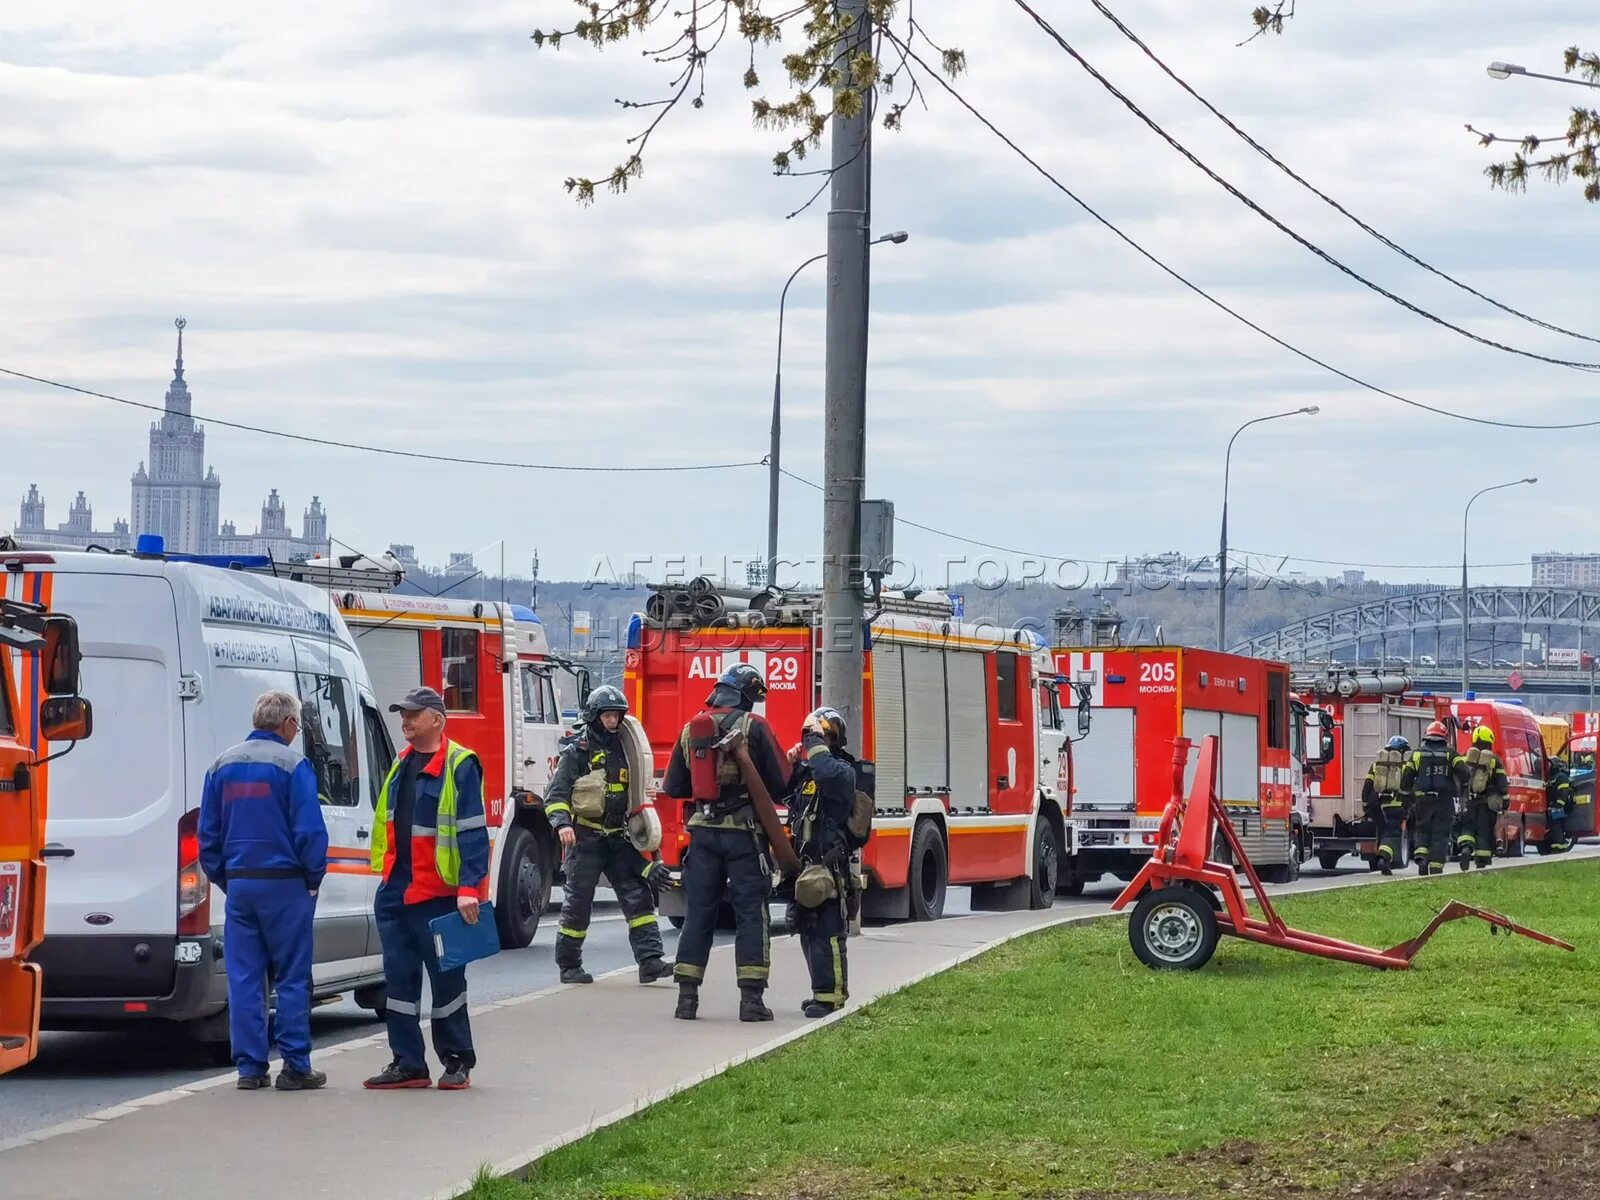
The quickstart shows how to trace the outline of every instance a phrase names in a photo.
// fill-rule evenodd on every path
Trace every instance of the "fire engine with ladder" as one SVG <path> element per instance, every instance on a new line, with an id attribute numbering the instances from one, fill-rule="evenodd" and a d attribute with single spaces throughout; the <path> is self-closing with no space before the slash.
<path id="1" fill-rule="evenodd" d="M 484 770 L 486 810 L 491 840 L 491 896 L 503 947 L 522 948 L 531 944 L 559 874 L 561 855 L 542 805 L 559 753 L 564 701 L 575 707 L 589 691 L 589 672 L 551 651 L 544 624 L 530 607 L 501 602 L 397 593 L 401 575 L 395 564 L 354 554 L 300 564 L 273 564 L 275 574 L 325 587 L 349 628 L 383 710 L 389 746 L 379 748 L 383 770 L 403 741 L 398 716 L 387 711 L 389 701 L 420 685 L 440 691 L 448 711 L 448 736 L 477 752 Z"/>
<path id="2" fill-rule="evenodd" d="M 940 593 L 884 593 L 870 619 L 864 661 L 863 728 L 849 730 L 851 751 L 876 765 L 876 817 L 859 865 L 865 884 L 863 916 L 931 920 L 943 915 L 948 885 L 970 885 L 975 909 L 1048 907 L 1067 882 L 1062 859 L 1072 784 L 1072 745 L 1063 720 L 1061 686 L 1043 643 L 1026 631 L 975 627 L 957 621 L 949 598 Z M 821 701 L 821 601 L 819 595 L 719 589 L 702 579 L 685 586 L 656 585 L 646 608 L 629 623 L 623 685 L 634 714 L 642 721 L 653 751 L 658 784 L 685 723 L 701 708 L 716 679 L 732 664 L 749 661 L 764 673 L 770 691 L 761 709 L 784 744 L 797 739 L 803 717 Z M 676 870 L 688 841 L 689 804 L 657 795 L 656 805 L 663 829 L 662 859 Z M 680 891 L 662 894 L 662 911 L 677 925 L 684 918 Z M 1078 734 L 1087 733 L 1087 709 L 1080 709 Z"/>

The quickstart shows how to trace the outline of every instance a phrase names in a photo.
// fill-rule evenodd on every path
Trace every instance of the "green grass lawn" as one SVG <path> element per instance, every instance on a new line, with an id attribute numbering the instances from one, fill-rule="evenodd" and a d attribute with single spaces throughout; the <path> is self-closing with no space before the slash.
<path id="1" fill-rule="evenodd" d="M 1394 1173 L 1427 1154 L 1539 1125 L 1552 1117 L 1600 1112 L 1600 969 L 1600 863 L 1571 862 L 1285 900 L 1280 907 L 1291 923 L 1383 947 L 1411 937 L 1448 898 L 1483 904 L 1579 946 L 1574 955 L 1521 938 L 1492 937 L 1479 921 L 1445 926 L 1408 972 L 1379 972 L 1224 940 L 1211 966 L 1195 974 L 1151 973 L 1133 958 L 1121 920 L 1065 927 L 1020 939 L 864 1010 L 759 1062 L 750 1063 L 547 1157 L 527 1182 L 483 1181 L 472 1200 L 589 1196 L 1025 1196 L 1089 1190 L 1208 1195 L 1232 1183 L 1267 1196 L 1287 1185 L 1319 1186 Z"/>

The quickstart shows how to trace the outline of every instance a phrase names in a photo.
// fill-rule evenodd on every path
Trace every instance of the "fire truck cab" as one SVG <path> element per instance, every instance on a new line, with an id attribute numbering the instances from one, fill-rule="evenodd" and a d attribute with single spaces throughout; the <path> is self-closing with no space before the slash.
<path id="1" fill-rule="evenodd" d="M 49 758 L 59 757 L 93 732 L 90 704 L 79 696 L 80 652 L 76 625 L 69 615 L 48 614 L 36 577 L 19 585 L 18 592 L 32 591 L 32 602 L 0 598 L 0 789 L 6 802 L 0 805 L 0 1075 L 22 1067 L 36 1057 L 42 998 L 42 970 L 28 955 L 43 941 L 45 914 L 45 831 Z M 45 742 L 66 743 L 60 752 L 37 754 L 30 747 Z M 9 589 L 0 581 L 0 597 Z"/>
<path id="2" fill-rule="evenodd" d="M 1363 784 L 1374 759 L 1393 736 L 1404 736 L 1414 750 L 1420 747 L 1424 730 L 1435 720 L 1450 721 L 1450 699 L 1410 692 L 1410 679 L 1402 674 L 1363 672 L 1334 672 L 1295 679 L 1294 691 L 1324 723 L 1331 738 L 1325 761 L 1309 774 L 1306 803 L 1306 827 L 1311 840 L 1310 852 L 1324 870 L 1334 870 L 1345 855 L 1356 855 L 1375 866 L 1379 833 L 1362 805 Z M 1409 829 L 1402 845 L 1403 861 L 1409 861 L 1413 848 Z"/>
<path id="3" fill-rule="evenodd" d="M 1505 770 L 1510 786 L 1510 796 L 1496 823 L 1497 853 L 1511 857 L 1521 856 L 1527 846 L 1543 843 L 1549 833 L 1546 797 L 1546 754 L 1541 729 L 1533 714 L 1519 703 L 1476 699 L 1469 693 L 1467 699 L 1453 702 L 1457 731 L 1457 751 L 1464 754 L 1471 748 L 1472 734 L 1480 727 L 1488 727 L 1494 734 L 1494 750 Z"/>
<path id="4" fill-rule="evenodd" d="M 1072 753 L 1052 662 L 1038 639 L 1025 631 L 982 628 L 957 622 L 947 597 L 926 593 L 913 599 L 888 593 L 871 621 L 865 657 L 864 728 L 849 732 L 850 750 L 875 764 L 877 808 L 872 835 L 861 856 L 865 917 L 931 920 L 943 914 L 948 885 L 971 885 L 976 909 L 1047 907 L 1069 882 L 1064 872 L 1065 816 L 1071 792 Z M 683 726 L 702 706 L 716 679 L 732 664 L 749 661 L 763 671 L 770 689 L 762 710 L 785 748 L 798 740 L 802 719 L 820 700 L 820 596 L 718 591 L 697 580 L 698 595 L 666 584 L 655 588 L 648 609 L 630 623 L 625 660 L 624 689 L 653 746 L 658 785 Z M 692 803 L 656 797 L 663 830 L 662 859 L 676 869 L 687 844 Z M 681 892 L 662 896 L 662 910 L 677 924 L 683 917 Z"/>
<path id="5" fill-rule="evenodd" d="M 1068 825 L 1069 853 L 1075 869 L 1093 878 L 1105 872 L 1130 881 L 1153 851 L 1161 818 L 1172 794 L 1172 741 L 1180 735 L 1196 742 L 1209 734 L 1220 737 L 1219 789 L 1246 851 L 1265 882 L 1287 882 L 1297 877 L 1305 845 L 1302 832 L 1305 766 L 1317 759 L 1305 746 L 1306 721 L 1291 695 L 1287 665 L 1209 650 L 1167 646 L 1062 646 L 1054 651 L 1056 669 L 1071 679 L 1088 679 L 1095 731 L 1074 759 L 1074 792 Z M 1191 779 L 1196 763 L 1192 756 L 1188 768 Z"/>

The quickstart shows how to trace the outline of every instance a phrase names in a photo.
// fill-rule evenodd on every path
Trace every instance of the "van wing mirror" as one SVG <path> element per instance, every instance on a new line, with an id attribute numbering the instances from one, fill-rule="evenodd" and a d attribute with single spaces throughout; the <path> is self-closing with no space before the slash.
<path id="1" fill-rule="evenodd" d="M 45 618 L 43 633 L 44 643 L 41 656 L 41 662 L 44 690 L 47 696 L 77 696 L 81 689 L 80 673 L 81 653 L 76 622 L 71 617 L 57 614 Z"/>
<path id="2" fill-rule="evenodd" d="M 40 732 L 45 740 L 53 742 L 74 742 L 88 739 L 92 733 L 92 708 L 88 700 L 75 696 L 51 696 L 41 703 L 39 712 Z"/>

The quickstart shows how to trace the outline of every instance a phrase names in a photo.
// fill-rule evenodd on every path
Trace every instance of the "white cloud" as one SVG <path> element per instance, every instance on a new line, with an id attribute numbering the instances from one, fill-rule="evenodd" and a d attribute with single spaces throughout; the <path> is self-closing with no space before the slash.
<path id="1" fill-rule="evenodd" d="M 559 183 L 617 162 L 640 119 L 611 100 L 655 95 L 664 76 L 631 46 L 536 52 L 527 35 L 576 11 L 560 0 L 478 0 L 449 7 L 413 0 L 174 3 L 136 12 L 112 0 L 0 10 L 0 218 L 0 315 L 10 336 L 0 364 L 158 404 L 170 370 L 170 316 L 189 316 L 185 355 L 199 413 L 334 438 L 517 461 L 651 463 L 755 459 L 765 452 L 778 290 L 796 264 L 825 245 L 823 206 L 784 220 L 810 190 L 765 168 L 778 139 L 752 130 L 733 55 L 713 73 L 707 108 L 676 113 L 652 140 L 646 174 L 629 196 L 579 210 Z M 1008 545 L 1098 557 L 1212 543 L 1225 435 L 1239 420 L 1287 406 L 1322 404 L 1316 424 L 1257 430 L 1235 455 L 1234 537 L 1255 549 L 1383 561 L 1447 561 L 1470 482 L 1536 468 L 1543 482 L 1474 513 L 1474 557 L 1509 562 L 1554 537 L 1575 539 L 1596 435 L 1507 434 L 1432 418 L 1334 380 L 1241 327 L 1137 258 L 932 87 L 901 133 L 876 138 L 875 226 L 911 230 L 911 242 L 874 250 L 869 487 L 914 520 Z M 1493 3 L 1307 4 L 1287 36 L 1236 50 L 1246 9 L 1163 0 L 1118 10 L 1180 73 L 1314 182 L 1431 261 L 1541 317 L 1600 335 L 1600 314 L 1581 253 L 1597 216 L 1569 188 L 1510 198 L 1487 191 L 1466 120 L 1510 134 L 1558 130 L 1571 89 L 1483 75 L 1493 57 L 1546 67 L 1591 24 L 1575 0 L 1541 6 L 1537 19 Z M 1474 346 L 1359 288 L 1259 221 L 1140 126 L 1007 2 L 987 0 L 926 15 L 932 33 L 969 53 L 963 92 L 1072 188 L 1178 269 L 1271 330 L 1373 382 L 1461 412 L 1545 421 L 1595 411 L 1593 378 Z M 284 489 L 292 512 L 316 490 L 352 541 L 414 541 L 430 559 L 504 538 L 513 564 L 539 545 L 547 574 L 581 574 L 597 554 L 741 554 L 764 542 L 764 473 L 592 479 L 417 464 L 295 445 L 212 426 L 225 513 L 247 526 L 268 486 Z M 1184 96 L 1085 5 L 1060 16 L 1061 31 L 1186 144 L 1297 229 L 1374 279 L 1486 336 L 1574 359 L 1600 347 L 1548 334 L 1485 307 L 1398 259 L 1285 179 Z M 6 381 L 0 399 L 26 466 L 7 471 L 9 506 L 37 479 L 60 522 L 73 491 L 87 489 L 103 522 L 124 513 L 150 414 Z M 823 265 L 791 289 L 785 347 L 785 465 L 820 478 Z M 818 502 L 805 487 L 786 484 L 784 538 L 797 554 L 815 552 Z M 960 554 L 959 544 L 902 528 L 901 555 Z M 396 504 L 422 486 L 434 504 Z"/>

